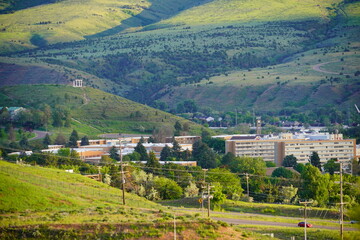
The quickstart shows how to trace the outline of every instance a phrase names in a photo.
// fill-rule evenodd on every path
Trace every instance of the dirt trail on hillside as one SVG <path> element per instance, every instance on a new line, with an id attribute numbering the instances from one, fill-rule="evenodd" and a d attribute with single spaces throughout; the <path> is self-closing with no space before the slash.
<path id="1" fill-rule="evenodd" d="M 329 74 L 333 74 L 340 75 L 340 73 L 336 72 L 329 71 L 321 69 L 321 67 L 330 63 L 339 62 L 337 61 L 330 61 L 328 62 L 322 63 L 314 65 L 312 68 L 314 70 L 320 72 Z"/>
<path id="2" fill-rule="evenodd" d="M 85 91 L 83 88 L 83 90 L 84 94 L 83 92 L 84 104 L 82 105 L 87 105 L 90 101 L 90 100 L 87 96 Z"/>

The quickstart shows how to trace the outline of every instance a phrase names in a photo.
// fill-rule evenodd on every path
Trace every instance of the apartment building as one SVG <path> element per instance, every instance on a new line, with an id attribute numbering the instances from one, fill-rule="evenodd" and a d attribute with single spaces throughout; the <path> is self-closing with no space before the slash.
<path id="1" fill-rule="evenodd" d="M 340 161 L 348 163 L 356 156 L 356 143 L 354 139 L 350 139 L 344 140 L 341 134 L 314 134 L 310 135 L 304 134 L 295 134 L 295 135 L 287 133 L 286 135 L 281 134 L 276 136 L 272 135 L 238 135 L 226 140 L 226 152 L 231 152 L 236 156 L 240 156 L 261 157 L 265 161 L 273 161 L 277 166 L 281 166 L 285 156 L 289 155 L 293 155 L 297 158 L 299 163 L 308 163 L 310 157 L 313 152 L 317 152 L 323 164 L 334 157 Z"/>

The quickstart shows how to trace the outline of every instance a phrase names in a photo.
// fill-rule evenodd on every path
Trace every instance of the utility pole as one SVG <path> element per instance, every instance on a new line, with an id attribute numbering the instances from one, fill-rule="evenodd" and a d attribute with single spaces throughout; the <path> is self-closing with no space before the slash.
<path id="1" fill-rule="evenodd" d="M 210 184 L 208 184 L 208 197 L 207 195 L 208 201 L 208 218 L 210 218 Z"/>
<path id="2" fill-rule="evenodd" d="M 120 145 L 120 163 L 121 171 L 122 185 L 122 189 L 123 201 L 123 205 L 126 205 L 125 200 L 125 181 L 123 168 L 122 151 L 122 141 L 121 137 L 119 139 Z M 120 137 L 121 135 L 121 133 L 120 135 L 119 133 Z"/>
<path id="3" fill-rule="evenodd" d="M 247 187 L 247 195 L 249 199 L 249 175 L 250 174 L 246 173 L 246 177 Z"/>
<path id="4" fill-rule="evenodd" d="M 342 164 L 344 163 L 340 162 L 340 236 L 341 240 L 343 240 L 343 204 L 344 206 L 343 199 L 343 179 L 342 170 L 343 166 Z"/>
<path id="5" fill-rule="evenodd" d="M 307 240 L 307 230 L 306 232 L 307 226 L 306 227 L 307 223 L 307 221 L 306 223 L 307 217 L 307 205 L 312 203 L 312 201 L 305 201 L 303 202 L 299 201 L 300 204 L 304 204 L 304 240 Z"/>
<path id="6" fill-rule="evenodd" d="M 176 240 L 176 220 L 175 211 L 174 214 L 174 240 Z"/>

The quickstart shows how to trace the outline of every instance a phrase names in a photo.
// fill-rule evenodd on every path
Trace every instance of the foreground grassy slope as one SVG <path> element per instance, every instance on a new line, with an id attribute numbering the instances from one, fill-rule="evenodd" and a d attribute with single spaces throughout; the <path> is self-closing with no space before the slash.
<path id="1" fill-rule="evenodd" d="M 121 204 L 122 197 L 120 189 L 111 188 L 107 185 L 77 174 L 67 173 L 63 170 L 20 165 L 0 161 L 0 239 L 7 239 L 174 239 L 173 212 L 159 205 L 136 196 L 126 192 L 127 206 Z M 200 219 L 193 215 L 178 212 L 176 217 L 177 237 L 181 239 L 215 239 L 221 237 L 221 239 L 248 239 L 241 236 L 243 231 L 237 231 L 223 224 L 215 223 L 210 220 Z M 262 235 L 248 234 L 257 237 Z"/>
<path id="2" fill-rule="evenodd" d="M 67 173 L 63 170 L 29 166 L 18 165 L 0 161 L 0 185 L 1 191 L 0 204 L 2 212 L 20 212 L 28 210 L 33 211 L 45 211 L 46 209 L 57 210 L 67 210 L 82 209 L 94 207 L 117 207 L 122 197 L 121 189 L 112 188 L 107 185 L 77 174 Z M 127 196 L 129 207 L 138 207 L 142 206 L 146 208 L 162 209 L 154 203 L 129 193 Z"/>
<path id="3" fill-rule="evenodd" d="M 52 107 L 58 105 L 63 106 L 70 111 L 73 121 L 73 125 L 83 133 L 95 135 L 95 134 L 112 132 L 143 133 L 152 133 L 153 129 L 157 127 L 173 127 L 176 121 L 189 124 L 191 132 L 199 131 L 199 127 L 193 123 L 175 116 L 129 100 L 95 89 L 89 87 L 81 88 L 74 88 L 70 86 L 62 85 L 21 85 L 17 86 L 5 87 L 1 89 L 0 106 L 19 106 L 36 108 L 45 102 Z M 86 129 L 83 127 L 90 126 Z"/>

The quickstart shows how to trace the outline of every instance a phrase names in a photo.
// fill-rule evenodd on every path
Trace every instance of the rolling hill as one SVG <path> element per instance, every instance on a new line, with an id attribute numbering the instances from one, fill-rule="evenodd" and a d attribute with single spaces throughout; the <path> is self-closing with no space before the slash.
<path id="1" fill-rule="evenodd" d="M 82 78 L 90 86 L 145 104 L 164 110 L 176 112 L 178 105 L 190 100 L 196 104 L 199 110 L 210 109 L 217 111 L 232 111 L 236 108 L 245 111 L 254 109 L 258 112 L 302 112 L 331 107 L 342 111 L 349 108 L 359 101 L 359 64 L 360 2 L 351 0 L 333 0 L 325 1 L 307 0 L 300 3 L 294 0 L 270 1 L 224 0 L 185 2 L 175 6 L 169 1 L 142 1 L 137 12 L 118 23 L 95 29 L 87 26 L 88 21 L 97 22 L 90 17 L 85 21 L 79 19 L 82 30 L 76 31 L 72 28 L 66 28 L 73 34 L 77 33 L 78 39 L 62 34 L 67 40 L 82 39 L 86 40 L 61 43 L 64 39 L 51 40 L 51 35 L 42 35 L 40 29 L 32 32 L 41 35 L 48 43 L 58 43 L 20 52 L 5 54 L 0 60 L 1 85 L 48 83 L 65 84 L 77 78 Z M 27 11 L 52 7 L 56 9 L 59 4 L 69 4 L 69 0 L 45 5 L 14 12 L 22 16 L 35 14 Z M 89 1 L 87 7 L 93 4 L 104 7 L 115 2 Z M 4 22 L 11 20 L 12 16 L 2 15 Z M 59 14 L 58 21 L 68 15 Z M 21 24 L 14 23 L 17 30 Z M 41 43 L 43 38 L 35 38 Z M 124 10 L 124 4 L 120 8 Z"/>
<path id="2" fill-rule="evenodd" d="M 151 134 L 154 129 L 163 128 L 173 129 L 176 121 L 189 124 L 191 133 L 200 132 L 200 126 L 176 116 L 137 103 L 99 90 L 88 87 L 82 88 L 75 88 L 71 86 L 63 85 L 17 85 L 19 86 L 2 87 L 0 93 L 0 106 L 19 106 L 38 109 L 44 104 L 48 104 L 53 110 L 60 109 L 65 109 L 65 111 L 69 111 L 72 118 L 72 126 L 68 129 L 62 129 L 61 131 L 70 132 L 72 128 L 76 128 L 80 133 L 92 136 L 104 133 L 115 133 L 119 132 Z"/>

